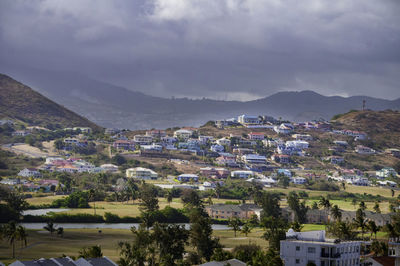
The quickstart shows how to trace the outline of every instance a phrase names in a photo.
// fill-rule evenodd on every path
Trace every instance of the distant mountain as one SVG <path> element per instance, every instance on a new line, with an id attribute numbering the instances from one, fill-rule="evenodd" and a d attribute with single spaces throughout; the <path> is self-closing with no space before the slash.
<path id="1" fill-rule="evenodd" d="M 346 97 L 334 96 L 330 97 L 321 95 L 311 91 L 291 92 L 280 92 L 265 98 L 247 102 L 210 100 L 210 99 L 193 100 L 185 98 L 169 99 L 151 96 L 99 81 L 74 73 L 63 73 L 28 69 L 22 70 L 10 71 L 14 77 L 28 84 L 41 93 L 46 96 L 104 127 L 112 127 L 136 129 L 151 128 L 166 128 L 176 126 L 198 126 L 210 120 L 230 118 L 244 113 L 259 115 L 270 115 L 296 121 L 303 121 L 313 119 L 330 119 L 333 115 L 346 112 L 352 109 L 361 109 L 362 101 L 366 99 L 367 107 L 374 110 L 400 109 L 400 98 L 393 101 L 362 96 Z"/>
<path id="2" fill-rule="evenodd" d="M 73 127 L 75 126 L 90 127 L 94 129 L 99 129 L 101 128 L 87 119 L 61 106 L 21 83 L 5 75 L 0 74 L 0 118 L 6 117 L 16 119 L 35 125 L 47 126 L 50 124 L 55 127 Z"/>

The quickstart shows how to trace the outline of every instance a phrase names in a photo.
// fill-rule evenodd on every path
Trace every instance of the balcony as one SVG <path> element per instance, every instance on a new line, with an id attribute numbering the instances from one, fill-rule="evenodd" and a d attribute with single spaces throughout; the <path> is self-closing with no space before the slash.
<path id="1" fill-rule="evenodd" d="M 335 258 L 333 259 L 340 258 L 341 256 L 341 254 L 337 252 L 338 253 L 331 253 L 321 252 L 321 257 L 324 258 Z"/>

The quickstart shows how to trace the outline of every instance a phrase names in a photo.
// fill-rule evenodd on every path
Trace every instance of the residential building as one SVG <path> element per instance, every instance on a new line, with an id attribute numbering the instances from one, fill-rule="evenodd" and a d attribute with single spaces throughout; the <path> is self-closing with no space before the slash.
<path id="1" fill-rule="evenodd" d="M 380 177 L 381 178 L 395 177 L 397 176 L 397 172 L 392 168 L 388 167 L 385 167 L 380 170 L 376 171 L 376 176 Z"/>
<path id="2" fill-rule="evenodd" d="M 177 143 L 177 138 L 173 137 L 165 136 L 167 137 L 162 137 L 161 140 L 161 142 L 167 144 L 171 145 L 175 143 L 176 141 Z"/>
<path id="3" fill-rule="evenodd" d="M 262 184 L 263 185 L 266 187 L 271 187 L 276 185 L 277 183 L 278 182 L 274 179 L 270 177 L 266 177 L 264 176 L 261 178 L 250 178 L 245 181 L 252 183 L 254 183 L 253 182 Z"/>
<path id="4" fill-rule="evenodd" d="M 78 131 L 79 129 L 81 133 L 83 133 L 90 134 L 92 131 L 93 130 L 89 127 L 75 127 L 74 126 L 73 131 Z"/>
<path id="5" fill-rule="evenodd" d="M 248 154 L 250 154 L 254 153 L 254 149 L 246 148 L 234 148 L 233 150 L 233 154 L 239 155 L 240 156 Z"/>
<path id="6" fill-rule="evenodd" d="M 387 256 L 381 256 L 377 257 L 365 257 L 361 265 L 364 266 L 392 266 L 396 265 L 395 262 L 396 258 L 395 257 Z"/>
<path id="7" fill-rule="evenodd" d="M 163 148 L 163 146 L 156 144 L 152 143 L 154 144 L 146 145 L 140 145 L 140 149 L 143 151 L 152 151 L 161 152 Z"/>
<path id="8" fill-rule="evenodd" d="M 248 138 L 251 140 L 264 140 L 265 136 L 264 133 L 258 132 L 251 132 L 248 134 Z"/>
<path id="9" fill-rule="evenodd" d="M 357 153 L 362 154 L 368 155 L 372 154 L 374 154 L 377 152 L 374 149 L 360 145 L 357 145 L 356 149 L 355 150 Z"/>
<path id="10" fill-rule="evenodd" d="M 253 154 L 245 154 L 247 155 L 243 155 L 241 158 L 242 161 L 247 164 L 265 164 L 267 161 L 266 157 L 261 155 Z"/>
<path id="11" fill-rule="evenodd" d="M 310 141 L 314 139 L 313 138 L 311 135 L 307 134 L 293 134 L 292 137 L 293 138 L 296 140 Z"/>
<path id="12" fill-rule="evenodd" d="M 106 128 L 105 130 L 105 134 L 113 135 L 119 133 L 121 130 L 117 128 Z"/>
<path id="13" fill-rule="evenodd" d="M 244 114 L 238 117 L 238 122 L 243 125 L 249 125 L 253 124 L 257 125 L 261 123 L 259 116 L 246 115 Z"/>
<path id="14" fill-rule="evenodd" d="M 113 146 L 115 149 L 122 150 L 135 150 L 136 142 L 129 140 L 116 140 L 115 142 L 114 140 Z"/>
<path id="15" fill-rule="evenodd" d="M 177 138 L 186 140 L 190 138 L 193 134 L 193 131 L 189 130 L 181 129 L 174 132 L 174 137 Z"/>
<path id="16" fill-rule="evenodd" d="M 246 266 L 246 263 L 243 262 L 237 259 L 228 259 L 230 260 L 222 261 L 212 261 L 198 265 L 201 266 L 228 266 L 226 265 L 233 266 Z"/>
<path id="17" fill-rule="evenodd" d="M 218 139 L 216 142 L 217 144 L 225 146 L 230 146 L 231 144 L 231 140 L 226 138 L 220 138 L 222 139 Z"/>
<path id="18" fill-rule="evenodd" d="M 23 130 L 18 130 L 13 132 L 12 131 L 12 136 L 20 136 L 22 137 L 27 136 L 31 134 L 29 131 Z"/>
<path id="19" fill-rule="evenodd" d="M 377 184 L 380 186 L 395 187 L 397 187 L 397 183 L 389 180 L 379 181 L 378 179 Z"/>
<path id="20" fill-rule="evenodd" d="M 229 154 L 224 154 L 216 158 L 216 164 L 218 165 L 225 166 L 236 167 L 237 165 L 236 160 L 236 156 Z"/>
<path id="21" fill-rule="evenodd" d="M 391 148 L 390 149 L 386 149 L 385 152 L 385 153 L 390 154 L 395 157 L 400 158 L 400 151 L 399 149 Z"/>
<path id="22" fill-rule="evenodd" d="M 327 239 L 325 236 L 325 231 L 295 232 L 293 229 L 290 229 L 286 234 L 286 240 L 280 240 L 280 256 L 286 265 L 299 265 L 304 266 L 309 263 L 313 263 L 317 266 L 346 265 L 360 265 L 360 259 L 361 241 L 342 241 L 334 239 Z"/>
<path id="23" fill-rule="evenodd" d="M 271 157 L 272 160 L 279 163 L 284 164 L 290 163 L 290 157 L 289 155 L 281 154 L 273 154 Z"/>
<path id="24" fill-rule="evenodd" d="M 331 163 L 337 165 L 344 163 L 344 158 L 340 156 L 328 156 L 330 157 L 326 157 L 325 160 L 327 160 Z"/>
<path id="25" fill-rule="evenodd" d="M 177 177 L 177 178 L 178 181 L 183 182 L 197 182 L 198 180 L 198 176 L 194 174 L 182 174 Z"/>
<path id="26" fill-rule="evenodd" d="M 289 124 L 285 124 L 283 123 L 279 126 L 274 126 L 274 131 L 279 134 L 285 134 L 283 135 L 290 134 L 293 130 L 293 126 L 289 126 Z"/>
<path id="27" fill-rule="evenodd" d="M 119 170 L 118 166 L 117 166 L 113 164 L 104 164 L 100 166 L 105 172 L 108 172 L 113 173 L 118 172 L 118 168 Z"/>
<path id="28" fill-rule="evenodd" d="M 290 170 L 286 169 L 278 169 L 277 172 L 278 175 L 284 175 L 288 177 L 292 177 L 292 174 Z"/>
<path id="29" fill-rule="evenodd" d="M 152 136 L 142 135 L 135 135 L 134 137 L 134 141 L 138 144 L 142 145 L 151 144 L 153 140 L 153 137 Z"/>
<path id="30" fill-rule="evenodd" d="M 301 185 L 307 183 L 307 179 L 303 177 L 294 177 L 292 178 L 291 178 L 290 182 L 294 183 L 292 184 Z"/>
<path id="31" fill-rule="evenodd" d="M 139 167 L 135 167 L 137 168 L 130 168 L 126 170 L 126 177 L 131 178 L 133 178 L 145 180 L 156 179 L 158 178 L 158 174 L 154 171 L 150 169 Z"/>
<path id="32" fill-rule="evenodd" d="M 340 140 L 336 140 L 335 139 L 334 144 L 341 146 L 345 146 L 344 147 L 348 146 L 348 142 L 346 141 Z"/>
<path id="33" fill-rule="evenodd" d="M 206 136 L 200 135 L 198 138 L 200 144 L 204 145 L 210 142 L 213 142 L 214 141 L 214 137 L 212 136 Z"/>
<path id="34" fill-rule="evenodd" d="M 38 178 L 42 177 L 42 174 L 35 168 L 26 168 L 22 170 L 18 173 L 18 176 L 27 177 L 31 177 Z"/>
<path id="35" fill-rule="evenodd" d="M 201 175 L 207 178 L 215 178 L 224 179 L 228 177 L 230 172 L 230 171 L 224 168 L 219 168 L 208 167 L 204 168 L 200 168 L 200 171 Z"/>
<path id="36" fill-rule="evenodd" d="M 287 148 L 304 149 L 308 149 L 309 147 L 309 143 L 307 141 L 299 140 L 295 140 L 293 141 L 286 141 L 285 145 L 286 145 Z"/>
<path id="37" fill-rule="evenodd" d="M 237 171 L 233 171 L 231 172 L 231 176 L 232 178 L 236 178 L 247 179 L 253 176 L 254 174 L 254 172 L 252 171 L 239 170 Z"/>
<path id="38" fill-rule="evenodd" d="M 213 145 L 211 145 L 210 150 L 214 152 L 223 152 L 225 150 L 224 146 L 217 144 Z"/>
<path id="39" fill-rule="evenodd" d="M 395 264 L 393 264 L 397 266 L 400 265 L 400 237 L 396 237 L 392 238 L 389 238 L 388 245 L 389 250 L 388 251 L 388 255 L 391 257 L 395 258 Z"/>
<path id="40" fill-rule="evenodd" d="M 163 137 L 166 137 L 166 133 L 165 130 L 148 130 L 150 131 L 146 131 L 146 136 L 151 136 L 153 138 L 157 138 L 159 139 Z"/>
<path id="41" fill-rule="evenodd" d="M 238 205 L 230 204 L 213 204 L 215 205 L 207 206 L 206 205 L 205 210 L 211 218 L 218 219 L 228 219 L 234 217 L 236 217 L 240 219 L 249 219 L 254 215 L 258 215 L 256 216 L 260 217 L 260 213 L 263 209 L 257 205 L 253 204 L 242 204 Z"/>
<path id="42" fill-rule="evenodd" d="M 47 259 L 43 258 L 37 260 L 27 261 L 20 261 L 18 260 L 8 265 L 13 266 L 117 266 L 117 264 L 107 257 L 103 256 L 105 257 L 97 258 L 80 258 L 76 260 L 71 259 L 70 257 L 54 258 Z"/>
<path id="43" fill-rule="evenodd" d="M 346 182 L 349 184 L 355 185 L 358 186 L 369 186 L 370 182 L 369 182 L 368 178 L 362 177 L 355 177 L 357 178 L 347 179 L 346 178 Z"/>

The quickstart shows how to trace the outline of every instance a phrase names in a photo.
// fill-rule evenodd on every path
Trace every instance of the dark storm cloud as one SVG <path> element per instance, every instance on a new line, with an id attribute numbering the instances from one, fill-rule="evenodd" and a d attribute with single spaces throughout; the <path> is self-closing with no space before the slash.
<path id="1" fill-rule="evenodd" d="M 264 0 L 191 0 L 115 1 L 75 0 L 63 1 L 50 0 L 34 1 L 4 0 L 0 2 L 0 64 L 10 64 L 64 71 L 76 71 L 98 79 L 154 95 L 168 97 L 172 96 L 207 97 L 222 99 L 249 99 L 265 96 L 278 91 L 311 89 L 327 95 L 358 95 L 363 94 L 392 99 L 400 96 L 400 17 L 400 5 L 398 1 L 355 0 L 324 1 L 320 0 Z"/>

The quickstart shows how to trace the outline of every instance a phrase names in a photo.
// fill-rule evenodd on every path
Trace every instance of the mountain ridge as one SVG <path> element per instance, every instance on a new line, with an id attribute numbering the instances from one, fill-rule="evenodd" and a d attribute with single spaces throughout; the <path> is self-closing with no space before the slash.
<path id="1" fill-rule="evenodd" d="M 14 75 L 48 97 L 93 121 L 105 127 L 112 127 L 136 129 L 151 128 L 164 128 L 178 126 L 198 126 L 210 120 L 230 118 L 244 113 L 258 115 L 269 115 L 291 120 L 329 119 L 336 114 L 343 113 L 353 109 L 362 109 L 362 100 L 366 99 L 368 108 L 375 110 L 400 109 L 400 98 L 392 101 L 365 96 L 353 96 L 349 97 L 335 96 L 325 96 L 310 90 L 300 91 L 279 92 L 260 99 L 242 102 L 238 101 L 226 101 L 209 99 L 165 98 L 147 95 L 141 92 L 132 91 L 122 87 L 91 79 L 85 76 L 71 73 L 45 72 L 38 70 Z"/>
<path id="2" fill-rule="evenodd" d="M 101 129 L 96 124 L 58 104 L 23 84 L 6 75 L 0 74 L 0 117 L 15 119 L 25 122 L 31 125 L 38 125 L 48 127 L 75 127 L 79 126 L 84 127 L 90 127 L 96 130 Z"/>

